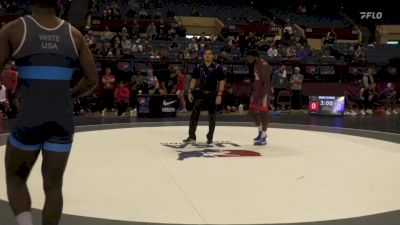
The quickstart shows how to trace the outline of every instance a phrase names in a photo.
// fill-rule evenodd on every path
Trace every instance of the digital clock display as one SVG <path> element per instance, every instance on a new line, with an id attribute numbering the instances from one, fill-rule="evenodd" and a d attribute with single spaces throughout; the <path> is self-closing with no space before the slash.
<path id="1" fill-rule="evenodd" d="M 310 96 L 309 99 L 309 114 L 314 115 L 335 115 L 342 116 L 344 112 L 344 101 L 345 97 L 343 96 Z"/>

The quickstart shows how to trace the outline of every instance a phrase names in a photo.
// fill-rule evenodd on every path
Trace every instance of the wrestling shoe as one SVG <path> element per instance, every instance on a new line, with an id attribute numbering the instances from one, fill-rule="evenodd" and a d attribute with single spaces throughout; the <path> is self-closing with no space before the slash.
<path id="1" fill-rule="evenodd" d="M 254 144 L 255 146 L 259 146 L 266 145 L 267 144 L 266 137 L 263 138 L 261 137 L 255 141 Z"/>
<path id="2" fill-rule="evenodd" d="M 196 138 L 194 138 L 188 137 L 188 138 L 183 140 L 184 143 L 191 143 L 196 142 Z"/>
<path id="3" fill-rule="evenodd" d="M 256 141 L 261 138 L 262 132 L 259 132 L 257 137 L 252 140 Z"/>

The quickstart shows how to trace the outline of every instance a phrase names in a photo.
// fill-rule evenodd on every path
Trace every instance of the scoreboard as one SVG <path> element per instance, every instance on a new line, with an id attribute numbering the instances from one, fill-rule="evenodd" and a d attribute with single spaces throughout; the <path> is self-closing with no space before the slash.
<path id="1" fill-rule="evenodd" d="M 309 114 L 312 115 L 324 115 L 341 116 L 344 114 L 345 104 L 345 97 L 343 96 L 309 96 Z"/>

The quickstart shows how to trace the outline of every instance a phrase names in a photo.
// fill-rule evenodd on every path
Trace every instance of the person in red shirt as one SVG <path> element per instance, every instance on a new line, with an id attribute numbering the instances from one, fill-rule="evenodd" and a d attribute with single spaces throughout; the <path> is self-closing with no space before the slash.
<path id="1" fill-rule="evenodd" d="M 120 116 L 127 110 L 128 106 L 130 93 L 128 88 L 126 87 L 124 82 L 122 80 L 119 84 L 119 85 L 115 90 L 114 94 L 115 102 L 116 103 L 118 116 Z"/>
<path id="2" fill-rule="evenodd" d="M 176 95 L 177 93 L 179 100 L 180 98 L 180 112 L 186 112 L 186 103 L 184 93 L 185 87 L 185 83 L 186 75 L 184 69 L 179 69 L 177 68 L 176 70 L 178 74 L 177 86 L 177 90 Z"/>
<path id="3" fill-rule="evenodd" d="M 103 95 L 104 111 L 103 109 L 102 114 L 103 116 L 107 109 L 113 111 L 114 111 L 114 92 L 115 86 L 114 88 L 115 81 L 115 77 L 112 73 L 111 69 L 107 67 L 105 71 L 105 73 L 102 77 L 103 89 Z"/>

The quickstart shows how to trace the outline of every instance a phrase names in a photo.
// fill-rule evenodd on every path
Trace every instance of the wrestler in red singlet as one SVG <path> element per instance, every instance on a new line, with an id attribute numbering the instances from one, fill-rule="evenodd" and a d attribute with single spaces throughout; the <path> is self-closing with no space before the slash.
<path id="1" fill-rule="evenodd" d="M 247 53 L 247 59 L 248 63 L 254 66 L 254 80 L 252 94 L 250 98 L 249 114 L 253 119 L 259 131 L 258 136 L 254 140 L 254 145 L 266 145 L 266 134 L 268 122 L 268 114 L 269 96 L 271 92 L 270 84 L 271 68 L 267 62 L 259 57 L 259 53 L 254 50 L 249 50 Z"/>

